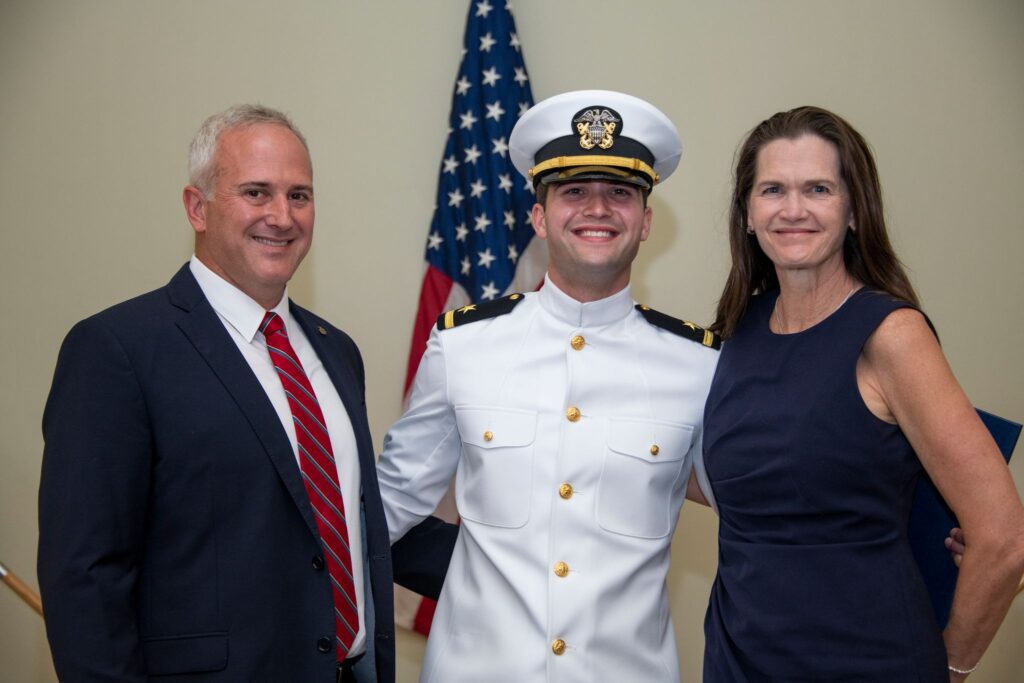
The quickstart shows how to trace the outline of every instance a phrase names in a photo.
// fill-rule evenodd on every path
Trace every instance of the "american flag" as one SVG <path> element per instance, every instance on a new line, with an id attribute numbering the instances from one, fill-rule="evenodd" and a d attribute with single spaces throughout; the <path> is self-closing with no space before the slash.
<path id="1" fill-rule="evenodd" d="M 533 291 L 541 284 L 548 260 L 544 242 L 535 239 L 529 216 L 534 200 L 532 185 L 514 169 L 508 154 L 508 142 L 514 123 L 534 102 L 509 2 L 471 1 L 466 24 L 462 59 L 453 93 L 446 143 L 440 170 L 435 209 L 424 250 L 426 265 L 413 332 L 405 384 L 406 399 L 435 320 L 442 312 L 477 301 L 494 299 L 512 291 Z M 396 623 L 427 634 L 433 613 L 433 603 L 396 586 Z M 448 510 L 442 505 L 441 516 L 451 519 L 455 508 L 448 500 Z"/>
<path id="2" fill-rule="evenodd" d="M 493 299 L 513 290 L 535 290 L 542 281 L 546 263 L 544 243 L 534 240 L 529 215 L 534 199 L 532 186 L 514 168 L 508 156 L 508 140 L 517 118 L 534 104 L 519 39 L 508 3 L 496 8 L 487 0 L 470 3 L 463 47 L 463 55 L 453 94 L 447 138 L 440 171 L 435 209 L 426 244 L 426 266 L 412 340 L 405 389 L 409 390 L 432 326 L 441 312 L 473 302 Z"/>

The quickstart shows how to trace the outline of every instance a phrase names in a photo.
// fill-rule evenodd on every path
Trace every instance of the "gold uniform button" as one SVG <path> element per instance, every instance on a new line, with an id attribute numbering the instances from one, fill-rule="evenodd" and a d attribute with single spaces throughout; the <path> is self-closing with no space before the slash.
<path id="1" fill-rule="evenodd" d="M 576 335 L 571 338 L 570 342 L 571 346 L 574 350 L 579 351 L 583 349 L 586 343 L 585 338 L 581 335 Z"/>
<path id="2" fill-rule="evenodd" d="M 493 433 L 490 431 L 485 431 L 483 435 L 483 439 L 487 442 L 489 442 L 493 440 Z"/>
<path id="3" fill-rule="evenodd" d="M 580 419 L 581 413 L 577 407 L 574 406 L 569 408 L 566 412 L 566 416 L 569 421 L 575 423 Z"/>
<path id="4" fill-rule="evenodd" d="M 559 486 L 559 494 L 562 499 L 568 499 L 572 497 L 573 493 L 573 487 L 568 483 L 564 483 Z"/>
<path id="5" fill-rule="evenodd" d="M 551 646 L 552 652 L 556 655 L 563 655 L 566 649 L 566 644 L 564 640 L 560 639 L 557 639 L 552 642 Z"/>
<path id="6" fill-rule="evenodd" d="M 660 450 L 659 445 L 655 444 L 650 447 L 650 453 L 652 456 L 656 456 L 660 454 Z M 485 436 L 485 440 L 487 438 L 486 434 Z"/>
<path id="7" fill-rule="evenodd" d="M 564 562 L 560 561 L 554 564 L 554 572 L 556 576 L 565 578 L 564 577 L 568 575 L 569 571 L 569 566 Z"/>

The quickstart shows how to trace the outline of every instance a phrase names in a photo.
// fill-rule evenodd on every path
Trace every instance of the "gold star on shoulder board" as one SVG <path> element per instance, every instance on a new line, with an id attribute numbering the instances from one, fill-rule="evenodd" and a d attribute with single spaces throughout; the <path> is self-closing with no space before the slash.
<path id="1" fill-rule="evenodd" d="M 458 312 L 464 314 L 468 313 L 468 312 L 476 310 L 476 306 L 472 304 L 469 304 L 458 309 Z"/>

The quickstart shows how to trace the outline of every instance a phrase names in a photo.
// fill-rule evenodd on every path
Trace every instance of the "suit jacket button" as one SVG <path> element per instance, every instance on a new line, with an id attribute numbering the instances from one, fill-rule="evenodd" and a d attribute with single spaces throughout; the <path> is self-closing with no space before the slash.
<path id="1" fill-rule="evenodd" d="M 323 557 L 319 555 L 313 557 L 312 561 L 312 565 L 314 569 L 318 571 L 323 569 L 325 566 L 325 562 Z"/>
<path id="2" fill-rule="evenodd" d="M 317 649 L 323 653 L 327 653 L 332 651 L 332 639 L 327 637 L 323 637 L 317 640 Z"/>

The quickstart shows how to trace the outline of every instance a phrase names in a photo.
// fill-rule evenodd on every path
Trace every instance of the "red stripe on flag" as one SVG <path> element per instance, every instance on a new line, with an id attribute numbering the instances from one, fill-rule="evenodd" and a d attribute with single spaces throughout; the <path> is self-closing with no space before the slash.
<path id="1" fill-rule="evenodd" d="M 429 636 L 430 628 L 437 604 L 435 600 L 424 597 L 421 601 L 416 613 L 413 625 L 413 630 L 426 636 Z"/>

